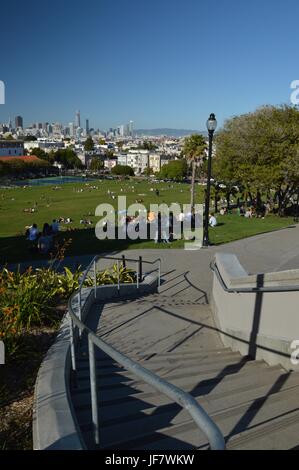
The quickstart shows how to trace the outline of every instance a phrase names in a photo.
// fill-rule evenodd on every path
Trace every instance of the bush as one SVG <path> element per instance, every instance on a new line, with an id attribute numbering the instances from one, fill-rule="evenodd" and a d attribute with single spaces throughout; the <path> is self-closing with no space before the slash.
<path id="1" fill-rule="evenodd" d="M 80 267 L 73 272 L 66 267 L 63 273 L 58 273 L 51 268 L 35 269 L 30 268 L 23 273 L 18 272 L 12 272 L 5 268 L 0 273 L 0 340 L 4 341 L 7 355 L 12 356 L 18 349 L 21 340 L 24 335 L 34 327 L 46 325 L 54 325 L 57 321 L 56 307 L 61 301 L 65 301 L 73 292 L 79 288 L 79 280 L 82 273 Z M 132 283 L 136 282 L 136 273 L 133 271 L 120 265 L 119 272 L 116 264 L 111 268 L 97 274 L 97 285 L 114 284 L 118 284 L 118 274 L 121 283 Z M 88 276 L 84 284 L 86 286 L 93 286 L 94 282 L 93 278 Z"/>
<path id="2" fill-rule="evenodd" d="M 163 166 L 158 176 L 163 179 L 166 178 L 166 179 L 181 180 L 185 177 L 187 176 L 187 163 L 185 159 L 181 159 L 183 160 L 174 160 Z"/>
<path id="3" fill-rule="evenodd" d="M 111 173 L 115 175 L 126 176 L 134 176 L 134 170 L 130 166 L 124 165 L 116 165 L 112 168 Z"/>

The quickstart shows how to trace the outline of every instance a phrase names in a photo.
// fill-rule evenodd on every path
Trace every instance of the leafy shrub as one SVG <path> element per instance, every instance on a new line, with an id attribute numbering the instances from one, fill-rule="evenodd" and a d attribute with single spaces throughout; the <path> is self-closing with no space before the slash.
<path id="1" fill-rule="evenodd" d="M 73 292 L 79 288 L 79 283 L 82 272 L 80 267 L 73 272 L 65 266 L 63 273 L 57 273 L 53 268 L 34 269 L 30 268 L 22 273 L 18 272 L 12 272 L 5 268 L 0 273 L 0 339 L 5 342 L 6 351 L 8 355 L 14 354 L 18 350 L 19 341 L 31 328 L 44 325 L 53 325 L 57 320 L 56 307 L 61 301 L 65 301 Z M 110 269 L 97 273 L 97 285 L 118 284 L 118 274 L 120 283 L 132 283 L 136 282 L 136 274 L 133 270 L 126 268 L 121 265 L 114 264 Z M 95 280 L 89 275 L 83 284 L 86 286 L 93 286 Z"/>
<path id="2" fill-rule="evenodd" d="M 137 280 L 136 272 L 133 270 L 123 266 L 124 265 L 119 265 L 119 269 L 116 263 L 112 266 L 113 267 L 97 273 L 97 285 L 101 285 L 118 284 L 118 276 L 120 283 L 135 283 Z M 94 286 L 94 278 L 88 276 L 84 284 L 86 286 Z"/>

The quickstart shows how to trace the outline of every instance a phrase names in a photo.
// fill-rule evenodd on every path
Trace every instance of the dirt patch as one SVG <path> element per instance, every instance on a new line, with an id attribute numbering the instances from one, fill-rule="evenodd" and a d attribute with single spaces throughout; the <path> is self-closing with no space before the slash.
<path id="1" fill-rule="evenodd" d="M 39 329 L 35 329 L 31 331 L 23 337 L 17 355 L 13 358 L 8 360 L 7 364 L 0 366 L 0 450 L 32 450 L 33 446 L 32 435 L 32 418 L 34 391 L 34 387 L 38 371 L 42 361 L 50 346 L 53 344 L 59 325 L 56 327 L 43 327 Z M 57 316 L 62 317 L 65 309 L 61 307 L 57 309 Z"/>

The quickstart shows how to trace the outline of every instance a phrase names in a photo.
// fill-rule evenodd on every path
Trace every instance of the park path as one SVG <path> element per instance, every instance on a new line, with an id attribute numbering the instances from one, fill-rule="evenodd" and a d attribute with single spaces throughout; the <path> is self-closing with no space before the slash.
<path id="1" fill-rule="evenodd" d="M 195 291 L 199 288 L 209 299 L 212 283 L 212 274 L 208 266 L 216 252 L 223 252 L 236 254 L 247 271 L 252 273 L 278 271 L 282 270 L 299 268 L 299 225 L 263 234 L 226 244 L 193 251 L 172 249 L 131 250 L 109 253 L 110 256 L 124 254 L 128 257 L 135 257 L 142 256 L 150 261 L 161 257 L 163 272 L 176 277 L 176 283 L 180 282 L 184 293 L 184 297 L 192 299 L 196 296 Z M 67 257 L 61 262 L 60 267 L 67 266 L 72 268 L 79 265 L 84 269 L 90 262 L 95 254 Z M 49 261 L 42 260 L 38 261 L 20 263 L 21 268 L 29 266 L 38 267 L 49 266 Z M 8 268 L 16 269 L 18 264 L 11 264 Z"/>

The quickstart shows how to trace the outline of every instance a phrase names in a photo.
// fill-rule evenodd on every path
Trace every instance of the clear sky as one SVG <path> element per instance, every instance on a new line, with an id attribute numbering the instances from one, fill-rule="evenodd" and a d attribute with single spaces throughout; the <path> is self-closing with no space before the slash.
<path id="1" fill-rule="evenodd" d="M 80 109 L 82 119 L 89 118 L 91 127 L 104 129 L 133 120 L 137 128 L 167 127 L 203 130 L 209 113 L 214 112 L 221 124 L 225 118 L 255 109 L 258 105 L 290 103 L 290 83 L 299 78 L 298 52 L 299 48 L 299 0 L 89 0 L 1 1 L 0 16 L 0 79 L 6 83 L 6 104 L 0 106 L 0 122 L 19 114 L 23 116 L 26 125 L 34 121 L 60 121 L 66 123 L 73 120 L 76 109 Z"/>

